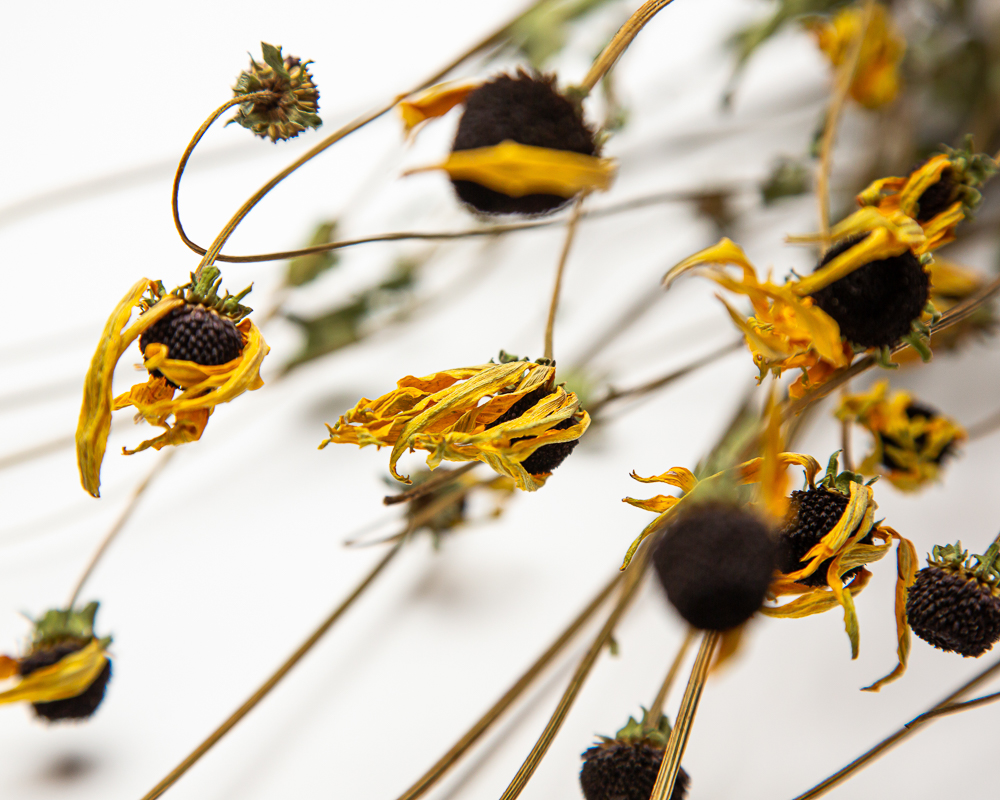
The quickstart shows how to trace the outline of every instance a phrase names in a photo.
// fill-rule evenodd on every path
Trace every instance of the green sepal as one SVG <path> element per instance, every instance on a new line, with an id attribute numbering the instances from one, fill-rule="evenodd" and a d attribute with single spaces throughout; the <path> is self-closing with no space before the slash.
<path id="1" fill-rule="evenodd" d="M 183 298 L 186 303 L 202 305 L 213 310 L 237 323 L 252 312 L 252 308 L 241 305 L 240 301 L 252 290 L 253 283 L 236 295 L 230 295 L 228 289 L 223 297 L 219 297 L 218 292 L 222 282 L 221 270 L 213 265 L 202 267 L 200 276 L 191 272 L 191 280 L 186 284 L 175 288 L 171 293 Z"/>
<path id="2" fill-rule="evenodd" d="M 865 485 L 863 476 L 859 473 L 847 470 L 839 472 L 839 457 L 842 451 L 837 449 L 830 457 L 824 476 L 819 483 L 821 487 L 835 491 L 845 496 L 849 496 L 851 483 Z"/>
<path id="3" fill-rule="evenodd" d="M 631 745 L 640 744 L 646 744 L 661 749 L 665 749 L 672 728 L 666 715 L 660 714 L 656 726 L 649 718 L 649 711 L 643 707 L 643 713 L 641 721 L 636 721 L 631 715 L 627 723 L 616 733 L 615 740 L 622 743 Z"/>
<path id="4" fill-rule="evenodd" d="M 285 61 L 281 53 L 281 46 L 276 47 L 268 43 L 261 41 L 261 46 L 264 62 L 282 78 L 288 82 L 291 78 L 285 67 Z"/>
<path id="5" fill-rule="evenodd" d="M 899 365 L 892 361 L 892 355 L 891 348 L 887 345 L 879 348 L 876 352 L 876 361 L 879 366 L 886 369 L 898 369 Z"/>
<path id="6" fill-rule="evenodd" d="M 45 646 L 67 639 L 81 639 L 88 640 L 94 637 L 93 631 L 95 618 L 99 605 L 99 601 L 93 601 L 81 609 L 50 609 L 43 616 L 36 620 L 31 642 L 36 646 Z M 110 637 L 106 638 L 110 643 Z"/>

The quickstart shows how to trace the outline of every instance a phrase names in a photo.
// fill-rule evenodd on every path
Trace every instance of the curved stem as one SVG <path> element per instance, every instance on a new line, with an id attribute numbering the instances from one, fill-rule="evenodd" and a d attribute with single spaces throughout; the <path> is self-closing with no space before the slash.
<path id="1" fill-rule="evenodd" d="M 846 780 L 855 772 L 863 768 L 899 742 L 916 732 L 928 722 L 935 718 L 926 712 L 915 718 L 891 735 L 887 737 L 846 766 L 803 794 L 797 796 L 792 800 L 815 800 Z M 979 673 L 930 709 L 932 711 L 946 707 L 963 697 L 1000 670 L 999 660 Z"/>
<path id="2" fill-rule="evenodd" d="M 650 728 L 657 728 L 668 696 L 685 657 L 697 635 L 697 629 L 689 627 L 684 639 L 673 660 L 666 676 L 647 714 L 647 719 Z"/>
<path id="3" fill-rule="evenodd" d="M 557 707 L 529 755 L 502 796 L 500 800 L 513 800 L 520 795 L 547 752 L 602 650 L 607 646 L 620 619 L 636 595 L 648 561 L 648 548 L 644 548 L 626 571 L 619 598 L 614 608 L 578 666 Z"/>
<path id="4" fill-rule="evenodd" d="M 853 81 L 860 57 L 863 44 L 874 15 L 875 5 L 874 0 L 866 0 L 859 36 L 852 44 L 838 72 L 835 87 L 827 113 L 821 142 L 820 163 L 816 181 L 816 192 L 819 205 L 820 226 L 825 250 L 828 243 L 829 229 L 829 177 L 831 169 L 832 151 L 839 120 Z"/>
<path id="5" fill-rule="evenodd" d="M 162 795 L 192 766 L 261 701 L 310 650 L 375 579 L 400 550 L 405 539 L 400 539 L 357 586 L 354 590 L 281 666 L 262 684 L 260 688 L 173 770 L 149 792 L 143 796 L 142 800 L 154 800 Z"/>
<path id="6" fill-rule="evenodd" d="M 622 26 L 595 61 L 579 86 L 585 96 L 591 92 L 596 85 L 615 64 L 644 26 L 663 8 L 670 4 L 671 0 L 647 0 Z"/>
<path id="7" fill-rule="evenodd" d="M 539 675 L 566 646 L 604 603 L 622 579 L 622 574 L 618 573 L 612 578 L 550 646 L 485 714 L 462 736 L 457 743 L 416 782 L 400 796 L 397 800 L 414 800 L 422 795 L 438 781 L 493 724 L 534 681 Z"/>
<path id="8" fill-rule="evenodd" d="M 196 252 L 203 254 L 203 250 L 187 236 L 180 219 L 179 208 L 179 187 L 188 162 L 194 150 L 209 128 L 220 116 L 233 106 L 248 102 L 274 97 L 275 93 L 268 90 L 232 98 L 214 111 L 202 124 L 192 138 L 183 153 L 176 169 L 172 188 L 171 207 L 175 228 L 185 245 Z"/>
<path id="9" fill-rule="evenodd" d="M 583 203 L 587 195 L 583 192 L 577 199 L 567 223 L 566 235 L 557 267 L 555 281 L 549 309 L 544 338 L 544 358 L 553 360 L 553 345 L 554 325 L 560 297 L 563 274 L 568 257 L 577 228 Z"/>
<path id="10" fill-rule="evenodd" d="M 446 470 L 409 489 L 393 495 L 386 495 L 383 499 L 383 504 L 388 506 L 410 501 L 432 492 L 445 485 L 459 478 L 477 466 L 481 462 L 473 461 L 456 469 Z"/>
<path id="11" fill-rule="evenodd" d="M 674 786 L 706 679 L 711 666 L 712 658 L 721 634 L 716 631 L 705 631 L 675 723 L 671 731 L 651 795 L 649 800 L 665 800 L 672 796 Z"/>
<path id="12" fill-rule="evenodd" d="M 122 512 L 103 539 L 77 582 L 68 602 L 66 608 L 72 610 L 85 584 L 111 544 L 125 526 L 133 513 L 147 488 L 169 463 L 176 451 L 172 449 L 162 455 L 146 476 L 135 489 Z"/>

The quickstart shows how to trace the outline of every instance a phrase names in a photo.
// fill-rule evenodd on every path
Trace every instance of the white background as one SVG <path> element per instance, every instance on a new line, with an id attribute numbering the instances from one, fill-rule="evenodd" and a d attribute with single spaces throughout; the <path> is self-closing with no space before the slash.
<path id="1" fill-rule="evenodd" d="M 561 230 L 553 228 L 508 237 L 490 249 L 479 240 L 448 244 L 431 263 L 421 291 L 434 295 L 465 276 L 464 288 L 425 309 L 414 323 L 390 329 L 275 384 L 276 368 L 298 348 L 297 331 L 280 321 L 264 329 L 273 349 L 262 373 L 268 386 L 216 411 L 202 441 L 181 449 L 93 577 L 82 600 L 100 599 L 99 631 L 114 633 L 114 675 L 104 705 L 90 724 L 44 727 L 22 706 L 0 707 L 0 796 L 27 800 L 139 798 L 254 690 L 373 564 L 379 552 L 346 550 L 341 542 L 363 524 L 393 518 L 381 505 L 388 453 L 340 446 L 316 451 L 329 422 L 364 396 L 377 397 L 401 376 L 484 362 L 500 349 L 538 356 Z M 4 313 L 0 318 L 0 457 L 73 432 L 83 375 L 105 317 L 140 275 L 177 285 L 198 262 L 173 232 L 168 201 L 173 164 L 201 120 L 221 102 L 261 38 L 314 61 L 326 131 L 420 81 L 518 9 L 511 0 L 356 3 L 25 3 L 5 7 L 5 102 L 0 210 Z M 540 493 L 515 497 L 501 520 L 465 529 L 435 554 L 425 536 L 409 547 L 366 597 L 265 702 L 170 791 L 175 798 L 395 797 L 431 764 L 525 668 L 616 568 L 627 545 L 650 518 L 619 499 L 656 493 L 628 478 L 696 462 L 753 378 L 743 352 L 702 371 L 594 430 Z M 908 676 L 876 695 L 857 691 L 894 665 L 893 565 L 887 558 L 858 602 L 862 657 L 852 664 L 840 614 L 755 624 L 741 660 L 707 687 L 684 763 L 693 780 L 691 798 L 781 799 L 802 792 L 943 695 L 983 664 L 940 653 L 915 640 Z M 778 153 L 799 154 L 813 131 L 828 85 L 828 69 L 807 36 L 792 31 L 765 48 L 753 63 L 730 115 L 717 102 L 732 66 L 722 40 L 768 7 L 743 0 L 680 0 L 647 26 L 616 72 L 632 123 L 605 148 L 622 162 L 619 182 L 593 207 L 649 193 L 758 179 Z M 133 426 L 126 411 L 115 419 L 98 502 L 82 492 L 69 448 L 0 474 L 0 651 L 16 652 L 30 628 L 17 611 L 36 614 L 63 602 L 89 555 L 158 455 L 117 456 L 150 432 Z M 403 166 L 429 162 L 447 150 L 454 113 L 404 150 L 397 120 L 389 115 L 327 152 L 260 204 L 226 249 L 242 253 L 299 246 L 317 221 L 339 216 L 345 237 L 401 229 L 442 230 L 474 226 L 438 175 L 396 180 Z M 662 205 L 582 225 L 569 265 L 555 344 L 560 363 L 567 363 L 634 298 L 655 291 L 664 268 L 718 238 L 712 226 L 683 205 Z M 619 657 L 603 656 L 525 798 L 577 798 L 579 753 L 651 701 L 684 629 L 651 584 L 618 629 Z M 878 483 L 879 512 L 923 552 L 952 539 L 985 548 L 1000 519 L 994 437 L 971 443 L 940 484 L 912 498 Z M 709 283 L 690 278 L 592 364 L 622 387 L 654 377 L 728 341 L 733 334 Z M 958 765 L 981 764 L 994 754 L 990 708 L 938 722 L 832 795 L 839 798 L 952 796 Z M 192 237 L 206 244 L 246 196 L 322 134 L 274 147 L 235 126 L 210 131 L 182 190 L 182 212 Z M 432 796 L 498 798 L 540 732 L 584 642 L 569 657 Z M 998 395 L 997 350 L 987 343 L 892 377 L 967 424 L 991 413 Z M 815 203 L 807 197 L 765 209 L 748 193 L 735 235 L 760 268 L 809 270 L 809 253 L 782 245 L 783 235 L 816 227 Z M 324 309 L 387 272 L 397 255 L 425 253 L 427 245 L 375 244 L 346 251 L 340 267 L 291 300 L 298 310 Z M 575 82 L 632 6 L 624 2 L 593 17 L 557 64 L 563 84 Z M 256 281 L 250 304 L 266 310 L 281 264 L 223 267 L 230 290 Z M 842 200 L 858 189 L 844 152 L 866 140 L 871 121 L 851 111 L 833 179 Z M 821 415 L 802 447 L 823 461 L 838 444 L 834 423 Z M 991 249 L 972 246 L 961 255 L 973 266 L 992 268 Z M 115 390 L 138 380 L 124 357 Z"/>

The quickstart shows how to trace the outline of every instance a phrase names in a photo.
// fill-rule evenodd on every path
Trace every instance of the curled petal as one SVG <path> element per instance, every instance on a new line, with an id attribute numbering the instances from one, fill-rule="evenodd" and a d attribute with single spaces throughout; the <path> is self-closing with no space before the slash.
<path id="1" fill-rule="evenodd" d="M 891 529 L 885 529 L 898 541 L 897 554 L 897 577 L 895 593 L 895 612 L 898 643 L 897 647 L 898 665 L 892 672 L 863 690 L 877 692 L 885 685 L 899 678 L 906 670 L 911 643 L 910 629 L 906 617 L 906 604 L 908 591 L 915 579 L 919 559 L 912 543 Z"/>
<path id="2" fill-rule="evenodd" d="M 36 670 L 20 680 L 17 685 L 0 693 L 0 704 L 23 701 L 34 702 L 48 702 L 75 697 L 83 693 L 97 678 L 108 660 L 103 647 L 98 639 L 94 639 L 86 647 L 65 656 L 53 665 Z"/>
<path id="3" fill-rule="evenodd" d="M 743 269 L 744 281 L 756 283 L 755 269 L 743 250 L 730 239 L 725 237 L 715 245 L 698 252 L 674 266 L 663 276 L 662 283 L 664 288 L 668 288 L 679 276 L 688 271 L 702 265 L 737 265 Z"/>
<path id="4" fill-rule="evenodd" d="M 777 462 L 781 467 L 794 466 L 802 466 L 810 486 L 814 484 L 815 475 L 822 469 L 819 463 L 814 457 L 804 454 L 789 452 L 782 452 L 777 455 Z M 762 458 L 758 457 L 738 465 L 738 480 L 740 484 L 756 483 L 759 479 L 762 462 Z"/>
<path id="5" fill-rule="evenodd" d="M 686 493 L 692 491 L 698 483 L 698 480 L 691 471 L 683 467 L 674 467 L 666 472 L 659 475 L 647 478 L 641 477 L 633 471 L 630 476 L 636 480 L 643 483 L 665 483 L 679 488 Z"/>
<path id="6" fill-rule="evenodd" d="M 520 197 L 531 194 L 548 194 L 571 198 L 584 191 L 607 190 L 613 182 L 617 169 L 615 160 L 561 150 L 528 146 L 508 139 L 498 145 L 452 152 L 446 160 L 440 164 L 407 170 L 406 175 L 438 169 L 446 171 L 452 180 L 468 180 L 512 197 Z"/>
<path id="7" fill-rule="evenodd" d="M 645 500 L 627 497 L 622 501 L 635 507 L 658 514 L 661 514 L 674 506 L 681 499 L 676 497 L 663 495 L 658 495 Z"/>
<path id="8" fill-rule="evenodd" d="M 410 95 L 399 101 L 397 107 L 404 123 L 405 132 L 408 133 L 422 123 L 430 119 L 442 116 L 456 106 L 464 102 L 468 95 L 483 82 L 474 79 L 473 81 L 454 81 L 436 85 L 416 94 Z"/>

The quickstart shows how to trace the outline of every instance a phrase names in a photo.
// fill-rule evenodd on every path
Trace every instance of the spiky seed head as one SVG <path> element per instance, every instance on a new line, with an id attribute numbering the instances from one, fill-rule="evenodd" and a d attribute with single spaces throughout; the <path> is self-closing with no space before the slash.
<path id="1" fill-rule="evenodd" d="M 270 96 L 249 100 L 239 105 L 236 115 L 228 124 L 235 122 L 250 130 L 258 136 L 275 142 L 295 137 L 308 128 L 317 128 L 323 123 L 317 113 L 319 94 L 308 68 L 311 61 L 303 61 L 293 56 L 282 57 L 281 48 L 262 42 L 263 65 L 251 58 L 250 67 L 239 76 L 233 90 L 236 98 L 262 92 L 270 92 Z"/>

